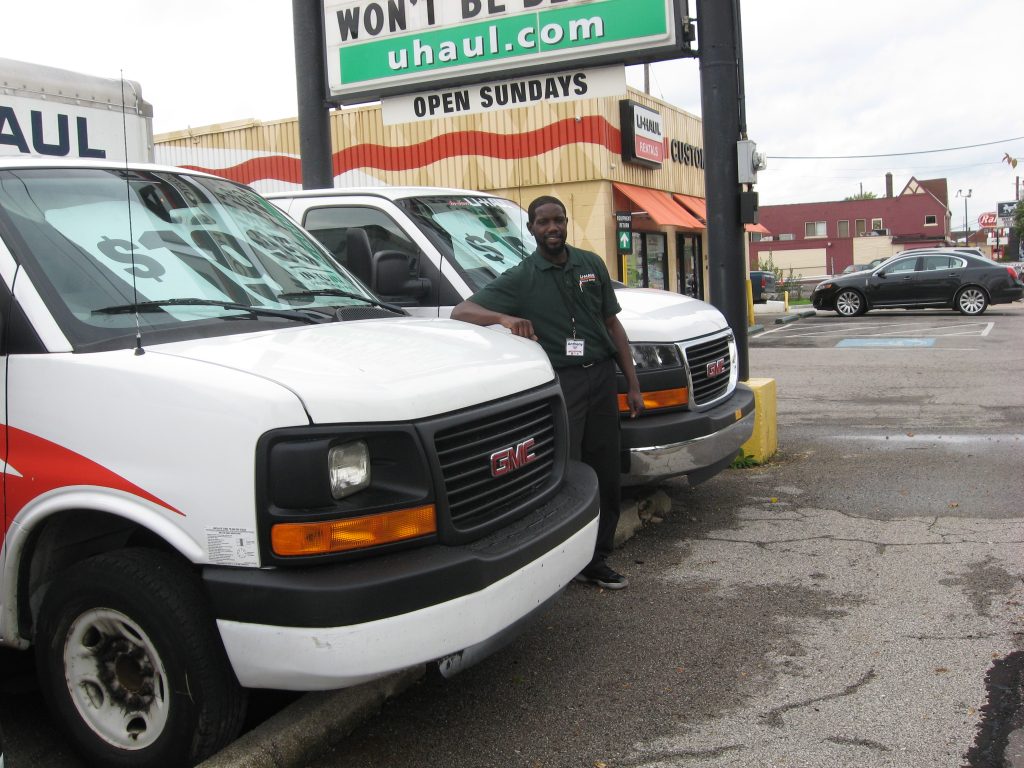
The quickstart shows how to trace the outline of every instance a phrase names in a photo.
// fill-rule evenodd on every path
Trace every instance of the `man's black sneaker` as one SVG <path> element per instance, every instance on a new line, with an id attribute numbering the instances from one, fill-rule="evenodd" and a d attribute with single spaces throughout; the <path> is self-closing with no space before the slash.
<path id="1" fill-rule="evenodd" d="M 590 565 L 574 578 L 576 581 L 581 582 L 593 583 L 603 588 L 613 590 L 622 589 L 628 586 L 628 579 L 615 571 L 605 563 L 603 562 Z"/>

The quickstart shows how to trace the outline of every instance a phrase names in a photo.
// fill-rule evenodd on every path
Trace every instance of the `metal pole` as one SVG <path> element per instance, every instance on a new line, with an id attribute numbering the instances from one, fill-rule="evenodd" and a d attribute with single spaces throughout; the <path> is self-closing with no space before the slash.
<path id="1" fill-rule="evenodd" d="M 966 248 L 971 245 L 971 233 L 967 229 L 967 194 L 964 197 L 964 247 Z"/>
<path id="2" fill-rule="evenodd" d="M 740 218 L 737 147 L 740 137 L 740 104 L 737 42 L 740 38 L 739 19 L 734 13 L 734 3 L 721 0 L 700 0 L 697 21 L 704 149 L 710 301 L 723 312 L 735 336 L 738 353 L 738 373 L 740 380 L 749 380 L 748 336 L 743 238 L 744 234 Z"/>
<path id="3" fill-rule="evenodd" d="M 333 175 L 329 106 L 326 100 L 327 91 L 324 61 L 324 40 L 322 6 L 321 0 L 292 0 L 299 132 L 302 179 L 303 189 L 328 188 L 333 186 Z"/>

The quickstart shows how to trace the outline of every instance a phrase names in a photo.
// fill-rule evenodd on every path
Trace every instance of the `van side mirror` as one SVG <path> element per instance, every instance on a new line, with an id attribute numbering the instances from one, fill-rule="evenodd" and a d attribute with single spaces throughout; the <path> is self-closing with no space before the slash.
<path id="1" fill-rule="evenodd" d="M 415 303 L 428 293 L 431 287 L 430 281 L 415 274 L 413 258 L 401 251 L 393 250 L 385 250 L 374 254 L 372 258 L 371 279 L 370 288 L 380 296 L 395 303 L 402 303 L 402 299 Z"/>

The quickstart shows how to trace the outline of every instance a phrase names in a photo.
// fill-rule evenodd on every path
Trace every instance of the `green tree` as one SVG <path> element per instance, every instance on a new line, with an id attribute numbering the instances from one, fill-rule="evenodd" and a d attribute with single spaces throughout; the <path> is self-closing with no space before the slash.
<path id="1" fill-rule="evenodd" d="M 877 199 L 876 193 L 869 191 L 863 191 L 854 195 L 844 198 L 844 201 L 865 200 Z"/>

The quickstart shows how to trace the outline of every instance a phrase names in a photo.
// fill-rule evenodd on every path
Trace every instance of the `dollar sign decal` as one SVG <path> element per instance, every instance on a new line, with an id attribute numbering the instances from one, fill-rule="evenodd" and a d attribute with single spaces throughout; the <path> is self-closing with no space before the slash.
<path id="1" fill-rule="evenodd" d="M 96 247 L 108 258 L 121 263 L 131 265 L 125 271 L 139 278 L 152 278 L 159 282 L 166 270 L 161 264 L 151 257 L 134 252 L 134 247 L 132 243 L 126 240 L 118 239 L 109 239 L 105 235 Z"/>

